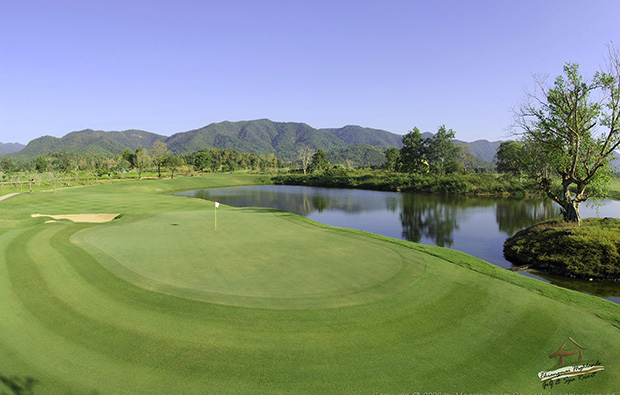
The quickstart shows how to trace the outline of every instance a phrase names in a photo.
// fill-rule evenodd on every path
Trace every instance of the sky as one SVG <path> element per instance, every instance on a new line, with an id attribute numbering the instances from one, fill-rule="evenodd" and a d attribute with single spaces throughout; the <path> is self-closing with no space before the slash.
<path id="1" fill-rule="evenodd" d="M 304 122 L 317 129 L 358 125 L 404 134 L 416 127 L 423 132 L 435 132 L 441 124 L 455 131 L 457 139 L 468 141 L 481 139 L 502 140 L 511 139 L 512 109 L 524 100 L 524 90 L 534 85 L 533 75 L 559 76 L 566 61 L 579 63 L 584 76 L 589 77 L 604 66 L 608 43 L 620 44 L 620 0 L 421 1 L 377 0 L 282 1 L 270 0 L 105 0 L 0 0 L 0 141 L 25 143 L 44 135 L 59 137 L 73 131 L 89 129 L 112 131 L 139 129 L 167 136 L 219 122 L 266 118 L 283 122 Z"/>

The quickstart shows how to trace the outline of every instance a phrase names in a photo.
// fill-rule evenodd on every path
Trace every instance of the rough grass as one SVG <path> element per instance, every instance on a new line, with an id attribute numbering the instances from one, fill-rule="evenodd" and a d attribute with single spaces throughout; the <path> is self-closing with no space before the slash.
<path id="1" fill-rule="evenodd" d="M 545 284 L 498 268 L 477 259 L 455 251 L 320 225 L 304 218 L 267 209 L 238 209 L 222 206 L 218 210 L 218 235 L 212 227 L 213 202 L 166 195 L 171 190 L 252 182 L 228 176 L 169 182 L 153 181 L 78 189 L 57 194 L 43 193 L 13 197 L 0 203 L 0 377 L 0 392 L 9 392 L 9 385 L 30 385 L 36 393 L 309 393 L 496 392 L 543 393 L 537 372 L 554 368 L 558 362 L 549 358 L 570 336 L 585 347 L 584 359 L 599 359 L 606 369 L 589 379 L 554 388 L 567 392 L 613 392 L 620 386 L 620 308 L 610 302 Z M 34 211 L 59 213 L 122 212 L 121 218 L 105 224 L 44 223 L 44 219 L 29 217 Z"/>
<path id="2" fill-rule="evenodd" d="M 547 221 L 522 230 L 506 241 L 504 248 L 505 256 L 514 263 L 520 265 L 527 264 L 539 269 L 580 278 L 615 279 L 620 278 L 620 219 L 610 219 L 591 218 L 583 220 L 581 226 L 555 221 Z"/>

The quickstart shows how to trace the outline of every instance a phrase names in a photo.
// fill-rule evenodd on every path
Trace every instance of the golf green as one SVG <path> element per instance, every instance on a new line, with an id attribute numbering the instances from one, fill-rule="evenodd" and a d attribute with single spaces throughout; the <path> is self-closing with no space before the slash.
<path id="1" fill-rule="evenodd" d="M 400 290 L 421 274 L 425 265 L 419 254 L 412 252 L 404 254 L 390 244 L 361 239 L 342 232 L 330 231 L 292 218 L 292 214 L 268 210 L 241 209 L 237 210 L 220 210 L 220 227 L 215 229 L 215 209 L 198 211 L 163 213 L 132 222 L 121 223 L 106 227 L 94 227 L 77 234 L 72 240 L 88 250 L 109 269 L 120 277 L 145 288 L 215 303 L 231 304 L 243 306 L 282 308 L 298 307 L 315 308 L 365 302 Z"/>
<path id="2" fill-rule="evenodd" d="M 250 183 L 253 177 L 216 175 L 203 178 L 123 183 L 51 193 L 22 194 L 0 201 L 0 393 L 72 394 L 101 393 L 280 393 L 384 393 L 614 393 L 620 385 L 620 307 L 604 300 L 555 287 L 493 266 L 459 252 L 321 225 L 295 215 L 269 209 L 241 209 L 221 206 L 217 210 L 217 230 L 213 202 L 167 195 L 172 190 Z M 542 383 L 537 373 L 557 369 L 561 353 L 567 354 L 565 363 L 587 362 L 605 367 L 596 373 Z M 30 217 L 34 214 L 122 213 L 120 218 L 102 224 L 76 223 L 65 220 L 46 224 L 46 218 Z"/>

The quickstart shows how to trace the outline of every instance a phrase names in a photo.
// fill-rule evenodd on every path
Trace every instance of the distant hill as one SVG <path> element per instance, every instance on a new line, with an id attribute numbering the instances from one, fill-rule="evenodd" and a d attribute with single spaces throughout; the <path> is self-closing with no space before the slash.
<path id="1" fill-rule="evenodd" d="M 15 152 L 19 151 L 25 147 L 23 144 L 17 143 L 0 143 L 0 154 L 6 154 Z"/>
<path id="2" fill-rule="evenodd" d="M 31 158 L 46 154 L 50 152 L 66 152 L 107 155 L 122 153 L 123 149 L 128 148 L 132 151 L 139 147 L 151 147 L 155 141 L 165 141 L 167 137 L 144 131 L 136 130 L 129 130 L 121 132 L 113 131 L 110 132 L 87 129 L 80 131 L 72 132 L 60 138 L 49 136 L 40 137 L 29 142 L 26 147 L 12 156 L 18 158 Z"/>
<path id="3" fill-rule="evenodd" d="M 493 162 L 495 154 L 498 148 L 502 141 L 477 140 L 473 142 L 467 142 L 455 139 L 452 141 L 456 144 L 463 144 L 470 147 L 475 155 L 479 158 L 489 162 Z M 422 133 L 422 138 L 430 138 L 435 134 L 427 132 Z"/>
<path id="4" fill-rule="evenodd" d="M 327 132 L 315 129 L 304 123 L 284 122 L 275 122 L 265 119 L 251 121 L 229 122 L 214 123 L 199 129 L 173 135 L 166 142 L 170 150 L 175 153 L 189 153 L 205 147 L 223 148 L 261 155 L 272 153 L 288 161 L 296 160 L 297 155 L 297 148 L 303 145 L 307 145 L 315 149 L 322 149 L 326 151 L 351 145 L 341 139 Z"/>
<path id="5" fill-rule="evenodd" d="M 376 129 L 366 128 L 354 125 L 349 125 L 338 129 L 319 129 L 319 131 L 325 131 L 337 137 L 348 145 L 364 145 L 386 147 L 402 147 L 402 135 L 396 134 L 382 130 Z"/>
<path id="6" fill-rule="evenodd" d="M 339 148 L 326 152 L 326 156 L 329 162 L 333 164 L 340 164 L 355 167 L 379 167 L 385 162 L 384 147 L 373 146 L 369 145 L 360 144 L 343 148 Z"/>
<path id="7" fill-rule="evenodd" d="M 456 143 L 461 143 L 470 146 L 473 152 L 478 158 L 483 159 L 490 162 L 493 162 L 495 154 L 502 141 L 477 140 L 473 142 L 467 142 L 459 140 L 452 140 Z"/>
<path id="8" fill-rule="evenodd" d="M 113 131 L 104 131 L 88 129 L 69 133 L 61 138 L 45 136 L 33 140 L 19 151 L 7 155 L 20 159 L 26 160 L 53 152 L 67 152 L 109 155 L 119 154 L 126 148 L 133 151 L 140 146 L 149 150 L 156 141 L 163 141 L 174 154 L 189 153 L 205 148 L 219 148 L 260 155 L 272 153 L 286 161 L 296 161 L 299 147 L 306 145 L 316 150 L 323 149 L 332 163 L 349 164 L 356 166 L 377 166 L 384 162 L 383 151 L 388 147 L 402 147 L 402 136 L 388 131 L 352 125 L 336 128 L 316 129 L 304 123 L 294 122 L 276 122 L 266 119 L 260 120 L 213 123 L 198 129 L 177 133 L 169 137 L 141 130 Z M 479 140 L 472 143 L 461 142 L 471 147 L 477 157 L 491 162 L 500 142 L 491 142 L 484 140 Z M 424 138 L 431 137 L 432 133 L 423 133 Z"/>

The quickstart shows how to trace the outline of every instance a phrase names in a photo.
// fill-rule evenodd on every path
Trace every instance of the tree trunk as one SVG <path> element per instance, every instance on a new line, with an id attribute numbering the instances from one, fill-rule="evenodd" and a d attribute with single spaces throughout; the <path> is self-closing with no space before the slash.
<path id="1" fill-rule="evenodd" d="M 581 201 L 572 198 L 571 192 L 569 188 L 570 182 L 567 181 L 563 182 L 563 194 L 559 196 L 553 193 L 551 186 L 550 179 L 544 178 L 539 182 L 548 197 L 560 205 L 564 221 L 569 222 L 575 222 L 581 225 L 581 219 L 579 211 L 579 208 Z"/>
<path id="2" fill-rule="evenodd" d="M 563 217 L 566 222 L 577 222 L 580 226 L 581 222 L 581 219 L 579 211 L 579 207 L 580 203 L 578 203 L 573 200 L 568 202 L 567 202 L 562 205 L 562 213 Z"/>

